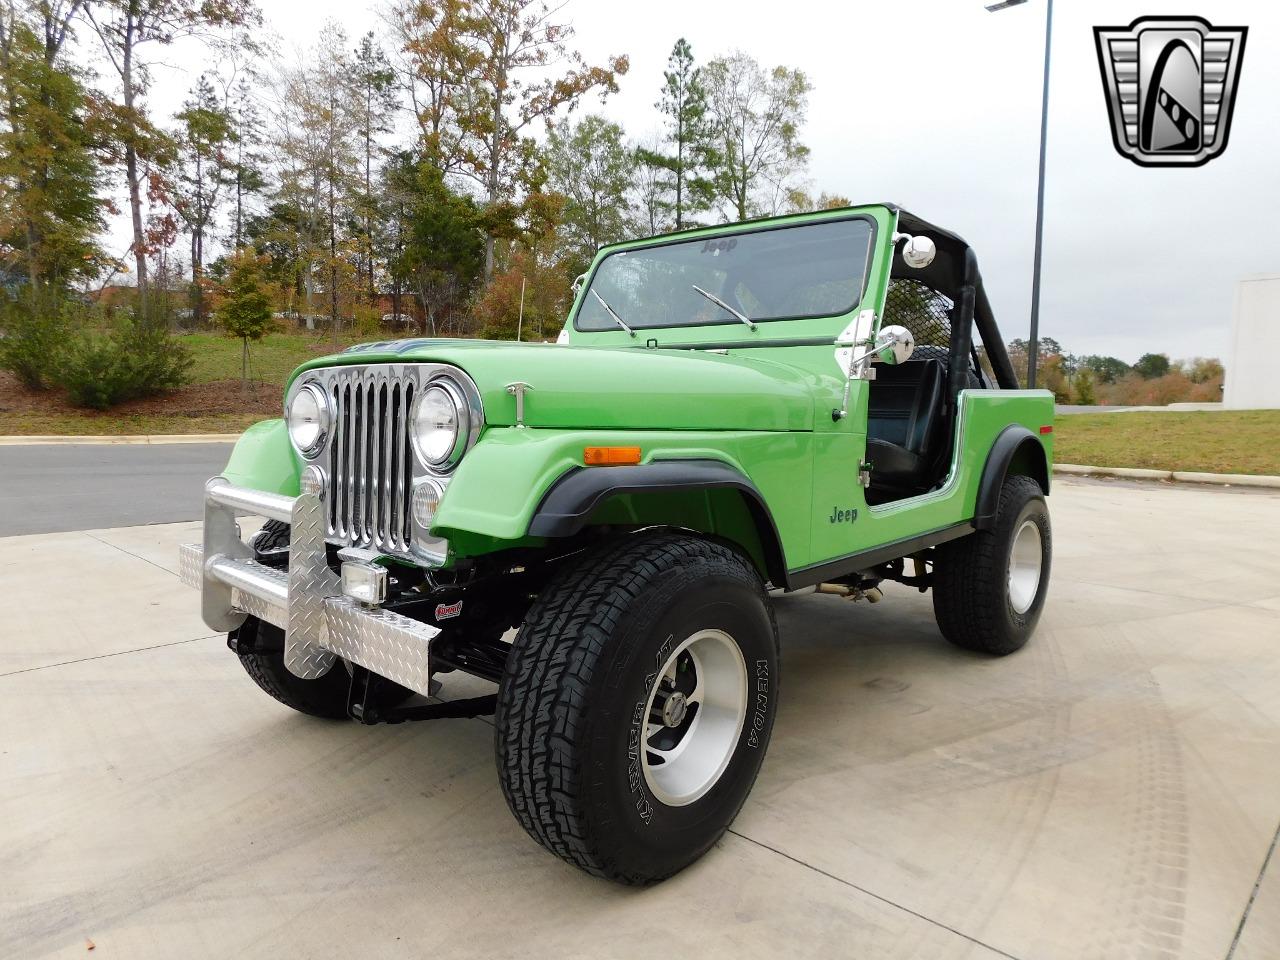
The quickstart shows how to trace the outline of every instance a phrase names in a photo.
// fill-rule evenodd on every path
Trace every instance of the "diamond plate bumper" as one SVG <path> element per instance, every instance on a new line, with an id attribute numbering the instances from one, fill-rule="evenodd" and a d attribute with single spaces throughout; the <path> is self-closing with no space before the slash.
<path id="1" fill-rule="evenodd" d="M 324 676 L 338 656 L 422 694 L 430 693 L 428 646 L 440 630 L 390 611 L 366 606 L 342 595 L 339 577 L 329 567 L 324 536 L 324 513 L 321 498 L 308 493 L 292 498 L 239 488 L 218 476 L 206 485 L 204 544 L 183 544 L 179 551 L 181 581 L 202 591 L 202 610 L 205 622 L 219 632 L 235 629 L 250 614 L 286 630 L 284 659 L 287 669 L 304 680 Z M 236 514 L 256 514 L 292 524 L 288 572 L 255 562 L 250 548 L 241 540 Z"/>

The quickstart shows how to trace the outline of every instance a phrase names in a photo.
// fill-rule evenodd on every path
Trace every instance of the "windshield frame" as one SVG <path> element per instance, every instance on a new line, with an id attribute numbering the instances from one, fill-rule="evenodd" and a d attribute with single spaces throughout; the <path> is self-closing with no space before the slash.
<path id="1" fill-rule="evenodd" d="M 618 254 L 658 248 L 684 243 L 694 243 L 832 223 L 860 220 L 868 224 L 869 230 L 865 261 L 859 287 L 852 303 L 838 311 L 751 319 L 754 324 L 788 323 L 797 321 L 829 319 L 846 316 L 855 311 L 865 298 L 875 255 L 879 225 L 875 216 L 862 212 L 851 212 L 844 215 L 770 223 L 773 218 L 743 221 L 714 228 L 684 231 L 603 247 L 593 264 L 573 307 L 572 328 L 576 333 L 595 335 L 624 332 L 620 328 L 606 329 L 583 328 L 578 325 L 581 306 L 589 292 L 599 269 L 609 258 Z M 649 325 L 633 323 L 631 318 L 623 317 L 639 335 L 642 331 L 706 329 L 730 325 L 742 327 L 740 319 L 730 317 L 699 323 L 678 323 Z"/>

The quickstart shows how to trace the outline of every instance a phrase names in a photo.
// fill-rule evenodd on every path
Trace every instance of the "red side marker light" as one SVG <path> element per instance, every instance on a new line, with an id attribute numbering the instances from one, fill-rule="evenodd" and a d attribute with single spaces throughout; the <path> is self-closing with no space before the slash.
<path id="1" fill-rule="evenodd" d="M 1053 425 L 1042 425 L 1039 429 L 1039 434 L 1044 435 L 1051 434 L 1053 431 Z"/>

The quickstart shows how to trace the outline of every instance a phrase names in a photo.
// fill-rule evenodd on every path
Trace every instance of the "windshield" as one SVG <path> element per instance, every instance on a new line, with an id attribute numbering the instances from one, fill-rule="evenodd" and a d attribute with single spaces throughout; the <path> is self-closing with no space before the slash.
<path id="1" fill-rule="evenodd" d="M 634 329 L 718 324 L 781 320 L 841 315 L 853 309 L 861 298 L 872 230 L 869 220 L 857 218 L 769 229 L 714 238 L 702 238 L 616 252 L 600 261 L 574 323 L 579 331 L 620 330 L 619 320 Z M 720 300 L 731 310 L 713 301 Z"/>

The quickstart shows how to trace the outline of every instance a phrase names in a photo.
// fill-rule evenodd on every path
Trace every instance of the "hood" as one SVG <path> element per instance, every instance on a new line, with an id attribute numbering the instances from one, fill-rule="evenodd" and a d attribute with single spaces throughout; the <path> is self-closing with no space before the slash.
<path id="1" fill-rule="evenodd" d="M 488 425 L 515 425 L 515 398 L 506 391 L 507 383 L 524 382 L 530 386 L 525 396 L 525 425 L 532 427 L 611 429 L 748 430 L 787 431 L 812 430 L 815 405 L 811 377 L 796 369 L 767 361 L 688 350 L 585 347 L 496 341 L 413 339 L 368 344 L 310 362 L 298 370 L 354 363 L 432 361 L 454 365 L 467 372 L 480 390 Z"/>

